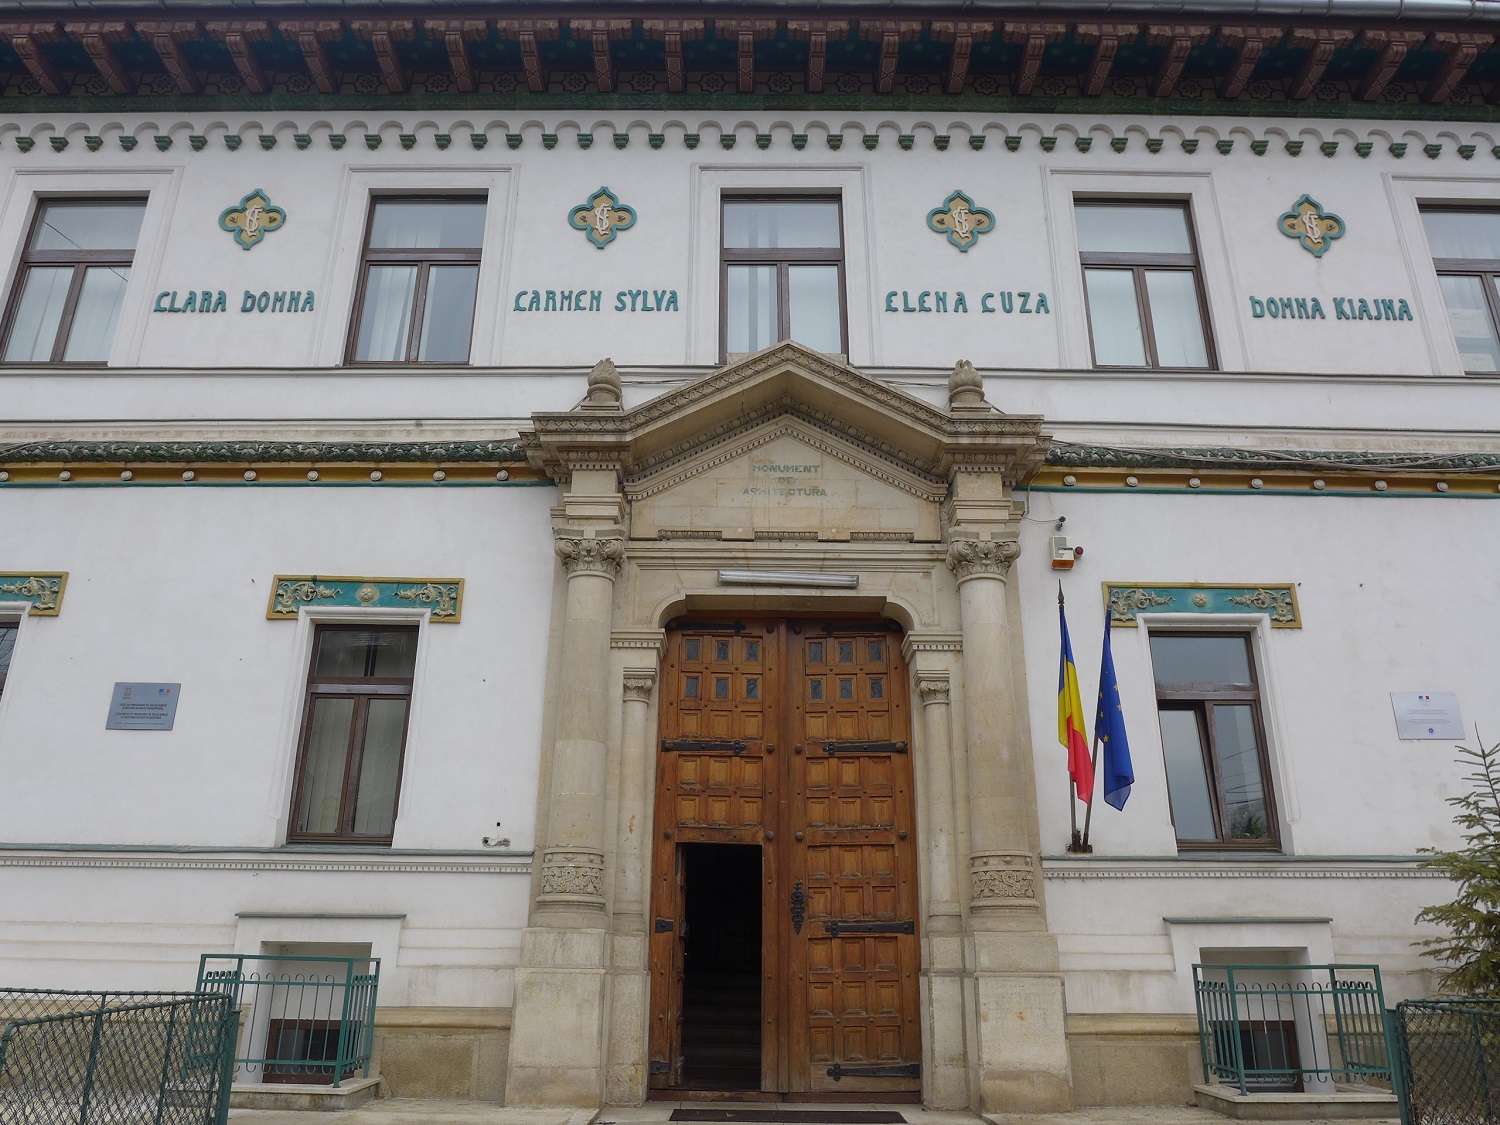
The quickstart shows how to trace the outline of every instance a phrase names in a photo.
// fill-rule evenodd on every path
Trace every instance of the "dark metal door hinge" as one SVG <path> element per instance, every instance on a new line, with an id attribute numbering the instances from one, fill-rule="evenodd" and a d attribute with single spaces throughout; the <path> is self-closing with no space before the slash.
<path id="1" fill-rule="evenodd" d="M 920 1064 L 915 1063 L 902 1065 L 874 1066 L 845 1066 L 837 1063 L 827 1069 L 827 1075 L 839 1082 L 844 1076 L 914 1078 L 920 1078 Z"/>
<path id="2" fill-rule="evenodd" d="M 667 918 L 656 918 L 654 929 L 655 933 L 663 933 L 672 932 L 674 928 L 674 920 Z"/>
<path id="3" fill-rule="evenodd" d="M 661 747 L 664 752 L 681 751 L 730 751 L 736 754 L 743 754 L 748 748 L 748 744 L 742 740 L 682 739 L 662 740 Z"/>
<path id="4" fill-rule="evenodd" d="M 914 934 L 914 920 L 887 922 L 869 922 L 830 920 L 824 923 L 827 934 L 834 936 L 841 934 L 872 934 L 899 933 Z"/>
<path id="5" fill-rule="evenodd" d="M 908 743 L 904 741 L 889 742 L 867 741 L 828 741 L 823 743 L 823 753 L 830 755 L 841 753 L 908 753 Z"/>

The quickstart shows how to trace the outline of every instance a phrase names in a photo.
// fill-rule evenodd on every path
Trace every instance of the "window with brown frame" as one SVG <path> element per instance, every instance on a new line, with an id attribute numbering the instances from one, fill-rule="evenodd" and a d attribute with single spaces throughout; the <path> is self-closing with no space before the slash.
<path id="1" fill-rule="evenodd" d="M 1180 849 L 1278 849 L 1279 842 L 1258 685 L 1249 636 L 1243 633 L 1152 633 L 1150 642 L 1160 726 L 1173 822 Z"/>
<path id="2" fill-rule="evenodd" d="M 830 197 L 774 198 L 725 197 L 722 204 L 721 273 L 721 354 L 752 352 L 791 338 L 819 352 L 846 353 L 844 270 L 840 200 Z"/>
<path id="3" fill-rule="evenodd" d="M 487 201 L 482 195 L 432 198 L 377 198 L 372 201 L 359 287 L 348 347 L 351 363 L 468 363 Z"/>
<path id="4" fill-rule="evenodd" d="M 0 697 L 3 697 L 5 686 L 18 632 L 16 623 L 0 621 Z"/>
<path id="5" fill-rule="evenodd" d="M 1213 369 L 1216 365 L 1206 301 L 1187 204 L 1175 202 L 1110 202 L 1078 201 L 1074 208 L 1095 367 L 1187 369 Z"/>
<path id="6" fill-rule="evenodd" d="M 397 805 L 418 636 L 417 626 L 319 625 L 316 632 L 306 694 L 288 842 L 386 844 L 391 842 Z"/>
<path id="7" fill-rule="evenodd" d="M 2 360 L 7 363 L 60 363 L 103 364 L 108 360 L 145 209 L 144 199 L 114 199 L 110 200 L 52 200 L 39 203 L 7 310 Z"/>
<path id="8" fill-rule="evenodd" d="M 1500 369 L 1500 210 L 1485 211 L 1436 208 L 1422 210 L 1422 218 L 1451 325 L 1466 373 L 1493 373 Z"/>

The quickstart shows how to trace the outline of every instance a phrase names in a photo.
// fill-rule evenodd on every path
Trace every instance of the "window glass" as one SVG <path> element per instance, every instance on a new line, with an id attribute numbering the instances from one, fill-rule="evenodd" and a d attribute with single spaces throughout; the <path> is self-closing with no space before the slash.
<path id="1" fill-rule="evenodd" d="M 111 346 L 130 271 L 123 266 L 100 266 L 86 269 L 63 358 L 66 362 L 105 362 Z"/>
<path id="2" fill-rule="evenodd" d="M 741 201 L 725 203 L 723 245 L 727 248 L 840 248 L 841 240 L 838 202 L 831 201 Z"/>
<path id="3" fill-rule="evenodd" d="M 1145 366 L 1146 358 L 1141 319 L 1135 293 L 1133 273 L 1129 270 L 1087 269 L 1085 273 L 1090 323 L 1096 364 L 1103 366 Z"/>
<path id="4" fill-rule="evenodd" d="M 14 623 L 0 623 L 0 694 L 3 694 L 5 684 L 13 653 L 18 630 Z"/>
<path id="5" fill-rule="evenodd" d="M 51 357 L 74 273 L 74 266 L 36 266 L 27 271 L 7 342 L 3 359 L 13 362 L 47 362 Z"/>
<path id="6" fill-rule="evenodd" d="M 1183 684 L 1204 683 L 1251 684 L 1252 680 L 1247 639 L 1241 636 L 1222 637 L 1218 636 L 1168 635 L 1154 634 L 1150 640 L 1151 656 L 1157 684 Z"/>
<path id="7" fill-rule="evenodd" d="M 1500 261 L 1500 211 L 1423 211 L 1422 218 L 1433 257 L 1440 259 L 1467 259 Z"/>
<path id="8" fill-rule="evenodd" d="M 1495 322 L 1486 299 L 1486 286 L 1495 285 L 1495 278 L 1478 275 L 1442 274 L 1438 279 L 1465 371 L 1500 371 L 1500 339 L 1497 335 Z"/>
<path id="9" fill-rule="evenodd" d="M 1208 359 L 1194 276 L 1191 272 L 1184 270 L 1147 270 L 1145 276 L 1159 367 L 1205 367 Z"/>
<path id="10" fill-rule="evenodd" d="M 370 244 L 372 248 L 427 249 L 456 248 L 472 249 L 482 246 L 486 207 L 484 198 L 437 200 L 383 200 L 376 203 L 371 227 Z"/>
<path id="11" fill-rule="evenodd" d="M 1197 713 L 1192 710 L 1163 710 L 1159 714 L 1172 815 L 1178 840 L 1214 841 L 1216 834 Z"/>
<path id="12" fill-rule="evenodd" d="M 380 678 L 409 677 L 413 674 L 418 631 L 414 628 L 363 630 L 325 628 L 319 632 L 319 645 L 314 674 L 318 677 L 341 678 L 374 677 Z"/>
<path id="13" fill-rule="evenodd" d="M 731 352 L 750 352 L 759 350 L 776 342 L 778 314 L 776 293 L 777 269 L 774 265 L 730 265 L 728 269 L 727 350 Z"/>
<path id="14" fill-rule="evenodd" d="M 477 289 L 478 267 L 474 265 L 435 265 L 430 267 L 418 360 L 430 362 L 465 363 L 469 361 L 472 321 Z"/>
<path id="15" fill-rule="evenodd" d="M 396 799 L 408 705 L 403 698 L 374 698 L 369 701 L 359 773 L 359 780 L 354 817 L 354 831 L 356 835 L 389 836 L 393 830 Z"/>
<path id="16" fill-rule="evenodd" d="M 1261 758 L 1251 705 L 1245 704 L 1220 704 L 1212 707 L 1215 747 L 1220 765 L 1226 812 L 1228 837 L 1232 839 L 1264 839 L 1271 833 L 1260 765 Z"/>
<path id="17" fill-rule="evenodd" d="M 46 251 L 99 250 L 131 251 L 135 248 L 144 214 L 144 203 L 137 201 L 88 202 L 49 202 L 41 208 L 32 244 L 33 249 Z"/>
<path id="18" fill-rule="evenodd" d="M 1085 252 L 1151 254 L 1192 252 L 1185 210 L 1182 206 L 1149 206 L 1134 204 L 1079 203 L 1074 209 L 1080 250 Z"/>
<path id="19" fill-rule="evenodd" d="M 407 265 L 371 265 L 368 273 L 356 358 L 363 361 L 397 361 L 405 359 L 410 329 L 410 318 L 419 267 Z"/>
<path id="20" fill-rule="evenodd" d="M 356 703 L 353 697 L 318 697 L 313 700 L 303 764 L 299 802 L 295 825 L 298 832 L 332 834 L 338 831 L 341 798 L 347 754 Z"/>
<path id="21" fill-rule="evenodd" d="M 839 276 L 839 267 L 832 265 L 791 265 L 789 269 L 790 338 L 821 352 L 840 352 L 842 347 Z"/>

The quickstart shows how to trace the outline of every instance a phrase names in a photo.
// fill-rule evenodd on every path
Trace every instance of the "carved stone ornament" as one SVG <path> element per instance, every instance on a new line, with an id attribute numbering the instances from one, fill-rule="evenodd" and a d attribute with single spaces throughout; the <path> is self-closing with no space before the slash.
<path id="1" fill-rule="evenodd" d="M 648 702 L 655 685 L 657 677 L 654 672 L 630 671 L 625 674 L 623 685 L 624 698 L 628 701 Z"/>
<path id="2" fill-rule="evenodd" d="M 569 209 L 569 224 L 575 229 L 584 231 L 592 244 L 601 251 L 614 240 L 619 232 L 630 228 L 636 223 L 636 213 L 633 208 L 621 203 L 618 196 L 606 187 L 602 187 L 584 203 Z"/>
<path id="3" fill-rule="evenodd" d="M 0 600 L 18 599 L 29 602 L 28 615 L 37 616 L 58 616 L 67 578 L 67 573 L 50 573 L 46 574 L 0 574 Z"/>
<path id="4" fill-rule="evenodd" d="M 993 905 L 1010 903 L 1030 905 L 1035 899 L 1035 874 L 1032 858 L 1027 854 L 983 853 L 973 857 L 971 864 L 971 897 L 975 905 Z M 1024 904 L 1015 900 L 1027 900 Z"/>
<path id="5" fill-rule="evenodd" d="M 555 539 L 555 549 L 569 575 L 580 573 L 598 573 L 614 578 L 625 555 L 625 540 L 620 536 L 586 537 L 573 533 L 558 533 Z"/>
<path id="6" fill-rule="evenodd" d="M 1020 552 L 1020 544 L 1014 540 L 985 540 L 961 538 L 949 540 L 945 562 L 960 582 L 979 576 L 1005 577 Z"/>
<path id="7" fill-rule="evenodd" d="M 967 409 L 988 407 L 984 394 L 984 388 L 982 378 L 970 361 L 965 359 L 960 359 L 950 375 L 948 382 L 948 395 L 950 409 Z"/>
<path id="8" fill-rule="evenodd" d="M 1347 228 L 1345 223 L 1339 216 L 1325 211 L 1319 202 L 1304 193 L 1278 220 L 1278 228 L 1286 236 L 1297 239 L 1302 247 L 1316 257 L 1321 257 L 1331 246 L 1333 241 L 1343 236 Z"/>
<path id="9" fill-rule="evenodd" d="M 948 705 L 950 696 L 950 684 L 949 679 L 945 676 L 941 678 L 933 678 L 923 677 L 918 679 L 918 690 L 923 704 L 937 704 Z"/>
<path id="10" fill-rule="evenodd" d="M 594 365 L 588 376 L 587 382 L 588 388 L 584 406 L 597 409 L 620 409 L 622 396 L 620 376 L 611 359 L 605 358 Z"/>
<path id="11" fill-rule="evenodd" d="M 928 213 L 927 224 L 931 230 L 945 235 L 950 244 L 965 253 L 978 242 L 979 237 L 995 228 L 995 217 L 991 211 L 977 206 L 969 196 L 961 191 L 954 191 L 944 200 L 943 204 Z"/>
<path id="12" fill-rule="evenodd" d="M 249 250 L 257 246 L 267 233 L 281 229 L 286 219 L 286 213 L 282 208 L 272 205 L 266 193 L 258 188 L 243 197 L 237 206 L 226 209 L 219 218 L 219 228 L 232 234 L 236 243 L 243 249 Z"/>
<path id="13" fill-rule="evenodd" d="M 549 849 L 543 855 L 539 902 L 558 902 L 602 906 L 604 861 L 602 854 L 592 851 L 565 849 Z"/>

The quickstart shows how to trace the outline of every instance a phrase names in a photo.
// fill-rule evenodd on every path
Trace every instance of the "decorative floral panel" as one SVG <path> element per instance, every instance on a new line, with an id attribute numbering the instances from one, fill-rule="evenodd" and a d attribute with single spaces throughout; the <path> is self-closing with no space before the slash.
<path id="1" fill-rule="evenodd" d="M 430 606 L 430 620 L 435 623 L 459 623 L 464 580 L 456 578 L 382 578 L 306 575 L 276 575 L 267 614 L 268 619 L 295 619 L 301 606 L 380 608 Z"/>
<path id="2" fill-rule="evenodd" d="M 1146 613 L 1218 613 L 1222 614 L 1267 613 L 1273 628 L 1300 628 L 1302 624 L 1293 584 L 1248 585 L 1202 584 L 1163 585 L 1136 583 L 1104 583 L 1104 595 L 1110 611 L 1110 623 L 1116 627 L 1134 627 L 1139 615 Z"/>

